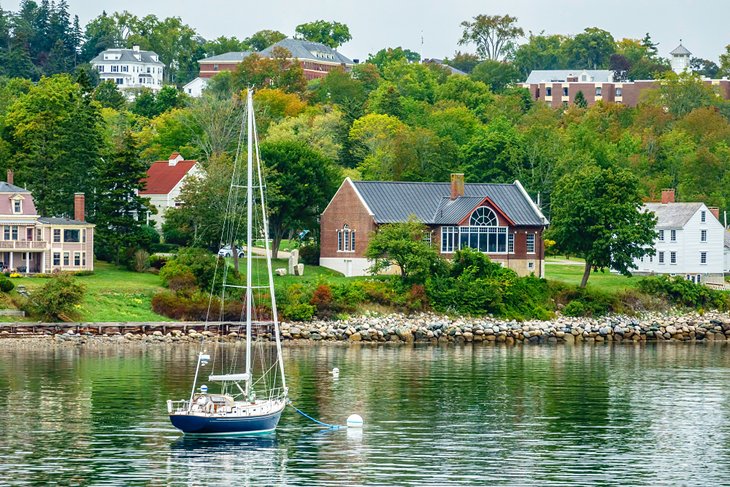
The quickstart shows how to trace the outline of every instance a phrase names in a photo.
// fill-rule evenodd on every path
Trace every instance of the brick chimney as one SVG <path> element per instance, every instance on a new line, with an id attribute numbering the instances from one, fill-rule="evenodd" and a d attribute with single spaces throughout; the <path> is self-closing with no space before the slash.
<path id="1" fill-rule="evenodd" d="M 454 200 L 459 197 L 464 195 L 465 190 L 464 187 L 464 173 L 452 173 L 451 176 L 451 200 Z"/>
<path id="2" fill-rule="evenodd" d="M 661 195 L 661 202 L 662 204 L 673 203 L 675 202 L 675 190 L 673 189 L 663 189 Z"/>
<path id="3" fill-rule="evenodd" d="M 14 184 L 14 173 L 12 169 L 8 169 L 7 171 L 7 175 L 6 182 L 11 185 Z"/>
<path id="4" fill-rule="evenodd" d="M 85 221 L 85 193 L 74 193 L 74 220 L 81 221 Z"/>
<path id="5" fill-rule="evenodd" d="M 708 207 L 708 209 L 715 217 L 719 222 L 719 208 L 717 207 Z"/>

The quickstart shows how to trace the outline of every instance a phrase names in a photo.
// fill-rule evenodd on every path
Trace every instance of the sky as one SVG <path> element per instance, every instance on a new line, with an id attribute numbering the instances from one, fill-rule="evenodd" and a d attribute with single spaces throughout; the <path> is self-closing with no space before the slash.
<path id="1" fill-rule="evenodd" d="M 462 30 L 459 23 L 480 14 L 516 16 L 525 32 L 574 35 L 589 27 L 598 27 L 611 32 L 615 39 L 642 38 L 648 31 L 658 44 L 659 54 L 664 57 L 681 42 L 696 56 L 718 62 L 718 58 L 730 41 L 730 31 L 725 27 L 730 13 L 730 2 L 726 0 L 615 0 L 608 2 L 577 0 L 500 0 L 312 0 L 302 1 L 270 0 L 253 2 L 249 0 L 127 0 L 123 2 L 106 0 L 67 0 L 72 14 L 78 15 L 82 26 L 105 10 L 109 13 L 125 9 L 138 16 L 153 14 L 161 17 L 178 16 L 207 40 L 223 35 L 244 38 L 259 30 L 274 29 L 293 37 L 296 25 L 320 19 L 348 24 L 353 39 L 338 49 L 349 58 L 362 60 L 384 47 L 401 47 L 420 52 L 424 58 L 440 58 L 452 56 L 456 49 L 474 53 L 474 46 L 458 46 Z M 17 11 L 20 0 L 0 0 L 3 9 Z"/>

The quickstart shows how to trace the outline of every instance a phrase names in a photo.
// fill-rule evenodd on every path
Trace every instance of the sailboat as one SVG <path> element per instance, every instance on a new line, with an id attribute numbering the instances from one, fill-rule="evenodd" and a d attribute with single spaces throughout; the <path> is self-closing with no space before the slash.
<path id="1" fill-rule="evenodd" d="M 236 311 L 242 332 L 245 327 L 245 348 L 242 356 L 217 342 L 213 357 L 205 350 L 199 351 L 189 399 L 167 401 L 168 414 L 173 425 L 187 435 L 224 436 L 241 436 L 274 432 L 287 402 L 287 390 L 282 356 L 279 324 L 274 289 L 271 256 L 268 238 L 268 223 L 265 205 L 265 186 L 263 170 L 259 155 L 252 92 L 247 89 L 247 104 L 229 189 L 228 206 L 221 242 L 235 249 L 245 219 L 245 285 L 235 279 L 235 273 L 225 258 L 219 258 L 211 293 L 211 299 L 208 308 L 208 319 L 218 317 L 221 321 L 230 310 L 240 303 L 240 314 Z M 252 250 L 257 236 L 264 238 L 264 256 L 254 256 Z M 245 132 L 246 136 L 245 150 L 247 154 L 245 172 L 239 165 Z M 208 369 L 207 382 L 215 385 L 215 391 L 209 392 L 203 371 Z M 266 283 L 253 282 L 259 275 Z M 259 339 L 273 337 L 274 345 L 268 340 Z M 221 369 L 217 374 L 216 365 Z M 214 293 L 217 288 L 220 296 Z M 212 367 L 207 367 L 212 360 Z"/>

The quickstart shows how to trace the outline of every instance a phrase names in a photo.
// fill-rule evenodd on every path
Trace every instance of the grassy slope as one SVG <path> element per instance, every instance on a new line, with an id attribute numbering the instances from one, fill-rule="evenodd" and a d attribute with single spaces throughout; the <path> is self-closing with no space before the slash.
<path id="1" fill-rule="evenodd" d="M 574 285 L 579 285 L 582 278 L 584 268 L 583 259 L 572 258 L 570 262 L 574 262 L 579 265 L 568 264 L 564 264 L 565 258 L 552 258 L 548 257 L 546 264 L 546 279 L 559 281 Z M 601 289 L 610 292 L 618 292 L 627 289 L 635 288 L 641 279 L 640 277 L 628 277 L 607 271 L 603 272 L 598 271 L 591 274 L 587 286 Z"/>
<path id="2" fill-rule="evenodd" d="M 151 311 L 151 299 L 154 293 L 162 289 L 159 276 L 148 273 L 141 273 L 131 272 L 102 261 L 95 261 L 95 274 L 88 276 L 81 276 L 76 278 L 86 287 L 86 295 L 84 301 L 79 309 L 79 318 L 84 321 L 168 321 L 170 320 Z M 16 286 L 23 285 L 30 291 L 44 285 L 48 279 L 30 278 L 12 279 Z"/>

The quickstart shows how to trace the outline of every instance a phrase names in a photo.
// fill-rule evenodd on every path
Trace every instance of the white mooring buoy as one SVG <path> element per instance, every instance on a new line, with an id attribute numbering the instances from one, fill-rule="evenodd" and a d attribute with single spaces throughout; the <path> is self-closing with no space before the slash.
<path id="1" fill-rule="evenodd" d="M 335 369 L 334 367 L 330 373 L 332 374 L 333 378 L 338 378 L 339 376 L 339 368 L 335 367 Z"/>
<path id="2" fill-rule="evenodd" d="M 346 424 L 348 428 L 362 428 L 363 426 L 363 419 L 360 415 L 356 414 L 351 414 L 347 419 Z"/>

